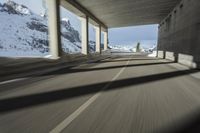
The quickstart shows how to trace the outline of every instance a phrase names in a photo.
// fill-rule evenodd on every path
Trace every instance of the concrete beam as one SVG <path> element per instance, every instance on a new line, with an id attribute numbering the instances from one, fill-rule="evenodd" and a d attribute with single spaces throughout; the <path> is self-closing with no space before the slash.
<path id="1" fill-rule="evenodd" d="M 61 44 L 60 29 L 60 21 L 59 23 L 60 18 L 59 1 L 60 0 L 46 0 L 46 4 L 48 9 L 48 19 L 49 35 L 49 42 L 50 54 L 52 59 L 56 59 L 60 57 L 58 56 L 61 56 L 62 50 Z"/>
<path id="2" fill-rule="evenodd" d="M 87 16 L 85 17 L 80 17 L 81 23 L 81 30 L 82 44 L 82 54 L 87 55 L 89 53 L 88 48 L 88 42 L 89 38 L 88 34 L 89 36 L 88 23 L 88 17 Z"/>
<path id="3" fill-rule="evenodd" d="M 95 27 L 96 33 L 96 52 L 101 53 L 101 27 L 99 26 L 97 27 Z"/>
<path id="4" fill-rule="evenodd" d="M 87 16 L 90 18 L 90 23 L 92 23 L 93 25 L 97 25 L 96 24 L 101 26 L 103 30 L 104 29 L 107 29 L 107 26 L 94 15 L 89 11 L 77 2 L 74 0 L 61 0 L 61 5 L 65 8 L 71 11 L 80 17 Z"/>
<path id="5" fill-rule="evenodd" d="M 182 0 L 72 0 L 75 1 L 91 12 L 108 27 L 110 28 L 119 27 L 133 26 L 137 25 L 150 24 L 158 24 L 163 18 L 167 16 L 167 14 Z"/>
<path id="6" fill-rule="evenodd" d="M 104 36 L 104 50 L 107 50 L 108 48 L 108 32 L 103 32 Z"/>

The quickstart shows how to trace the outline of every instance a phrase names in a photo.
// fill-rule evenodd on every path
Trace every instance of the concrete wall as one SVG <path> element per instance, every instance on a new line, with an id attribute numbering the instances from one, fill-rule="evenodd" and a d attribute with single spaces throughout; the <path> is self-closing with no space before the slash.
<path id="1" fill-rule="evenodd" d="M 180 4 L 177 5 L 174 9 L 160 24 L 159 28 L 158 49 L 158 57 L 160 57 L 170 59 L 189 66 L 193 68 L 197 67 L 200 68 L 200 0 L 182 0 Z"/>

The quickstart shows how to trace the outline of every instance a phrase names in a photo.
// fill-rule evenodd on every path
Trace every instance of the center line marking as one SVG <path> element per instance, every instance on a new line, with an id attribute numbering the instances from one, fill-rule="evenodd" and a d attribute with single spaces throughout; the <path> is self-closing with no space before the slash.
<path id="1" fill-rule="evenodd" d="M 103 90 L 107 89 L 111 84 L 114 81 L 118 78 L 125 69 L 128 64 L 129 64 L 130 60 L 128 60 L 126 64 L 115 76 L 116 77 L 113 77 L 111 81 L 102 88 L 101 91 L 100 91 L 93 96 L 89 99 L 83 104 L 75 111 L 65 119 L 53 129 L 49 132 L 52 133 L 59 133 L 63 130 L 75 119 L 90 105 L 101 95 Z"/>
<path id="2" fill-rule="evenodd" d="M 29 79 L 27 78 L 16 78 L 18 79 L 14 79 L 0 82 L 0 85 L 6 84 L 10 83 L 24 80 Z"/>

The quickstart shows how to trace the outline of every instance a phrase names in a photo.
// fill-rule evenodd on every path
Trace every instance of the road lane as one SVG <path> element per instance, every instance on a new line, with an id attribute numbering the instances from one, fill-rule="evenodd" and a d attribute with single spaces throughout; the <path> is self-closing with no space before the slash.
<path id="1" fill-rule="evenodd" d="M 128 58 L 126 65 L 122 68 L 121 69 L 112 79 L 111 81 L 106 84 L 105 85 L 101 90 L 94 95 L 88 100 L 83 104 L 75 111 L 64 120 L 58 125 L 49 132 L 51 133 L 55 133 L 62 132 L 64 128 L 65 128 L 74 120 L 86 109 L 101 95 L 104 90 L 108 89 L 113 82 L 123 73 L 126 68 L 126 67 L 129 63 L 130 62 Z"/>
<path id="2" fill-rule="evenodd" d="M 55 128 L 62 122 L 72 114 L 114 78 L 125 66 L 129 58 L 131 58 L 124 71 L 119 74 L 111 85 L 107 88 L 90 104 L 62 130 L 65 133 L 121 133 L 164 132 L 175 132 L 181 130 L 192 122 L 194 118 L 199 117 L 200 101 L 200 81 L 188 75 L 190 73 L 195 73 L 195 70 L 180 71 L 167 64 L 173 64 L 170 61 L 137 56 L 127 56 L 123 57 L 117 56 L 103 61 L 72 68 L 72 70 L 63 70 L 51 73 L 51 75 L 44 75 L 50 77 L 36 82 L 16 87 L 14 90 L 2 92 L 0 96 L 0 106 L 5 108 L 0 110 L 0 130 L 3 132 L 35 132 L 40 133 L 48 132 Z M 10 105 L 15 105 L 17 102 L 18 106 L 8 107 Z M 1 103 L 7 103 L 7 105 L 1 105 Z"/>
<path id="3" fill-rule="evenodd" d="M 193 122 L 193 118 L 199 117 L 200 105 L 200 85 L 199 80 L 187 75 L 169 77 L 164 79 L 157 77 L 151 75 L 153 75 L 164 73 L 169 73 L 178 71 L 177 69 L 173 68 L 166 64 L 157 65 L 134 67 L 127 67 L 123 74 L 117 79 L 120 80 L 128 79 L 124 81 L 124 87 L 120 87 L 120 89 L 111 89 L 121 85 L 122 83 L 115 82 L 108 89 L 108 91 L 104 91 L 102 95 L 75 120 L 67 127 L 63 131 L 63 133 L 79 132 L 90 133 L 147 133 L 151 132 L 155 133 L 160 132 L 183 132 L 184 128 L 187 130 L 188 123 Z M 132 85 L 130 85 L 130 81 L 127 80 L 134 77 L 136 79 L 143 80 L 140 85 L 136 81 L 132 81 Z M 148 79 L 143 79 L 141 78 L 149 75 L 153 76 L 151 82 L 144 82 Z M 141 63 L 141 61 L 134 61 L 134 60 L 129 63 L 129 65 L 134 64 Z M 198 127 L 200 125 L 193 125 Z M 191 132 L 191 129 L 188 130 Z M 145 61 L 146 63 L 149 61 Z"/>
<path id="4" fill-rule="evenodd" d="M 103 82 L 110 82 L 113 77 L 122 69 L 118 68 L 111 71 L 109 70 L 98 71 L 94 71 L 90 72 L 89 69 L 92 68 L 97 68 L 109 66 L 114 66 L 118 65 L 122 66 L 126 64 L 126 62 L 115 62 L 111 63 L 107 62 L 103 63 L 90 64 L 82 66 L 74 67 L 73 69 L 85 69 L 89 70 L 85 72 L 80 72 L 67 74 L 58 72 L 58 74 L 54 73 L 54 76 L 50 75 L 51 78 L 44 79 L 30 84 L 19 86 L 13 90 L 9 91 L 2 92 L 0 98 L 1 102 L 0 103 L 1 109 L 4 109 L 4 112 L 1 112 L 0 119 L 0 128 L 2 132 L 11 132 L 13 131 L 22 133 L 23 132 L 48 132 L 73 112 L 92 96 L 93 96 L 95 92 L 101 89 L 105 85 L 103 84 L 96 87 L 94 93 L 87 93 L 83 95 L 79 92 L 70 92 L 73 93 L 77 93 L 76 97 L 70 98 L 70 95 L 66 94 L 66 97 L 61 93 L 69 88 L 78 87 L 82 89 L 81 91 L 88 92 L 87 88 L 83 88 L 80 86 L 91 84 L 95 84 Z M 37 94 L 41 94 L 50 92 L 52 91 L 61 91 L 58 94 L 49 96 L 47 95 L 39 97 L 33 98 L 33 99 L 28 97 Z M 8 109 L 8 105 L 2 105 L 2 100 L 9 99 L 14 99 L 14 104 Z M 13 108 L 17 103 L 21 108 Z M 20 98 L 24 96 L 27 96 L 21 102 Z M 45 101 L 42 105 L 41 101 Z M 62 100 L 60 98 L 62 94 Z M 54 101 L 55 98 L 58 101 Z M 26 106 L 20 106 L 25 104 Z M 33 80 L 37 78 L 36 76 Z M 27 102 L 29 104 L 27 107 Z M 7 107 L 7 113 L 6 111 L 5 111 Z"/>

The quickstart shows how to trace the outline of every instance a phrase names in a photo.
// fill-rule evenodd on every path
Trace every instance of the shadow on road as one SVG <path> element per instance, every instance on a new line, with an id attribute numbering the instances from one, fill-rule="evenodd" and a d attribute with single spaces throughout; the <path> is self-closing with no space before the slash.
<path id="1" fill-rule="evenodd" d="M 74 66 L 67 67 L 57 70 L 49 72 L 44 74 L 29 76 L 22 76 L 17 78 L 30 78 L 32 79 L 27 79 L 26 82 L 16 82 L 8 84 L 2 85 L 0 87 L 0 93 L 8 90 L 9 87 L 9 90 L 12 90 L 16 89 L 16 86 L 22 86 L 36 82 L 41 80 L 45 80 L 51 78 L 52 78 L 57 75 L 69 74 L 71 73 L 88 72 L 95 71 L 106 70 L 110 70 L 120 68 L 122 68 L 126 65 L 111 66 L 107 67 L 89 68 L 97 65 L 100 63 L 101 63 L 102 59 L 99 63 L 97 62 L 88 63 L 86 66 L 86 68 L 82 67 L 77 68 Z M 145 63 L 141 64 L 141 63 L 129 65 L 125 66 L 127 67 L 134 67 L 145 66 L 156 65 L 169 64 L 174 62 L 169 61 L 168 62 L 164 62 L 150 63 Z M 125 61 L 125 60 L 128 61 L 127 57 L 126 59 L 122 59 Z M 151 59 L 154 60 L 158 60 L 156 59 Z M 24 71 L 25 73 L 27 72 L 25 71 Z"/>
<path id="2" fill-rule="evenodd" d="M 42 93 L 38 94 L 34 94 L 23 96 L 14 97 L 3 99 L 0 100 L 0 113 L 4 113 L 12 111 L 30 107 L 45 104 L 68 99 L 75 97 L 78 97 L 83 95 L 92 94 L 102 90 L 101 89 L 107 84 L 111 82 L 103 82 L 101 83 L 93 84 L 82 86 L 70 88 L 66 88 L 58 90 L 47 92 Z M 121 80 L 117 80 L 113 82 L 112 83 L 108 89 L 101 91 L 107 91 L 117 89 L 119 89 L 123 87 L 132 86 L 146 83 L 151 82 L 158 81 L 166 79 L 175 77 L 182 76 L 198 72 L 200 71 L 193 69 L 192 70 L 188 70 L 163 73 L 151 75 L 146 75 L 148 76 L 130 78 Z"/>
<path id="3" fill-rule="evenodd" d="M 200 113 L 187 120 L 184 120 L 187 122 L 181 126 L 181 127 L 176 129 L 176 130 L 173 131 L 173 133 L 200 133 Z"/>
<path id="4" fill-rule="evenodd" d="M 171 124 L 166 127 L 163 129 L 158 130 L 158 133 L 200 133 L 200 111 L 199 113 L 200 108 L 196 109 L 198 110 L 192 111 L 187 115 L 183 116 L 185 117 L 181 119 L 183 120 L 177 120 L 177 124 Z"/>
<path id="5" fill-rule="evenodd" d="M 102 67 L 96 68 L 89 68 L 83 69 L 73 68 L 75 69 L 71 68 L 68 68 L 60 69 L 56 71 L 51 72 L 43 75 L 43 76 L 52 75 L 58 75 L 70 73 L 86 72 L 94 71 L 107 70 L 112 69 L 123 68 L 125 65 L 119 65 L 117 66 Z M 132 67 L 146 66 L 157 65 L 168 64 L 173 63 L 175 62 L 169 61 L 168 62 L 164 62 L 150 63 L 144 63 L 136 64 L 126 65 L 126 66 L 127 68 Z"/>
<path id="6" fill-rule="evenodd" d="M 164 59 L 152 58 L 136 58 L 132 59 L 126 59 L 112 60 L 105 60 L 101 61 L 103 60 L 97 61 L 102 63 L 113 62 L 125 62 L 129 60 L 132 61 L 142 61 L 155 60 L 162 60 Z"/>

